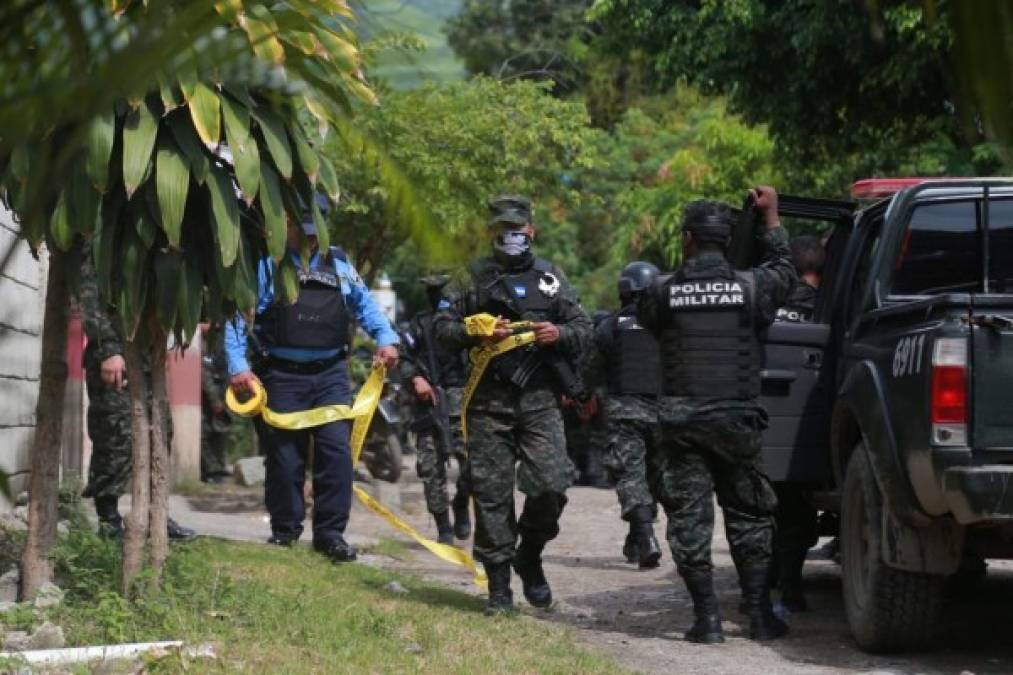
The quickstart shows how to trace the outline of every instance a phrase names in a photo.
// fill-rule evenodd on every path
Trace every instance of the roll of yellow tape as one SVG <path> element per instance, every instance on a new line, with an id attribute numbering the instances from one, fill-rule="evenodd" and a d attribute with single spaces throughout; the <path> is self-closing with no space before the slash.
<path id="1" fill-rule="evenodd" d="M 259 381 L 253 381 L 253 394 L 248 400 L 241 402 L 237 399 L 231 387 L 226 388 L 225 401 L 228 408 L 234 413 L 243 417 L 254 417 L 260 414 L 266 408 L 267 396 L 265 389 Z"/>

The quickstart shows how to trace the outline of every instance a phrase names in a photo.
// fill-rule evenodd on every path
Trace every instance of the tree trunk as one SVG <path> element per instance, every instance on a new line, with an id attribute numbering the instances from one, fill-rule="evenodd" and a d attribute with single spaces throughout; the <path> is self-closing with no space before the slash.
<path id="1" fill-rule="evenodd" d="M 158 330 L 153 339 L 152 358 L 151 455 L 150 481 L 151 489 L 151 505 L 149 518 L 152 568 L 155 574 L 153 583 L 158 585 L 168 552 L 167 524 L 169 488 L 169 458 L 168 445 L 170 436 L 167 432 L 170 426 L 166 380 L 166 336 Z"/>
<path id="2" fill-rule="evenodd" d="M 46 299 L 45 303 L 39 390 L 36 408 L 36 425 L 31 452 L 31 473 L 29 487 L 29 520 L 28 535 L 22 558 L 21 595 L 26 601 L 33 597 L 41 585 L 52 580 L 53 572 L 49 557 L 56 536 L 58 519 L 58 501 L 64 397 L 68 370 L 66 360 L 69 311 L 69 272 L 79 268 L 79 245 L 64 253 L 55 248 L 50 253 Z"/>
<path id="3" fill-rule="evenodd" d="M 145 547 L 148 535 L 151 477 L 150 459 L 151 455 L 151 422 L 148 410 L 149 392 L 144 370 L 143 354 L 136 343 L 129 341 L 124 344 L 124 352 L 131 404 L 132 432 L 132 499 L 131 510 L 127 518 L 123 544 L 122 591 L 125 595 L 129 593 L 137 576 L 143 567 Z"/>

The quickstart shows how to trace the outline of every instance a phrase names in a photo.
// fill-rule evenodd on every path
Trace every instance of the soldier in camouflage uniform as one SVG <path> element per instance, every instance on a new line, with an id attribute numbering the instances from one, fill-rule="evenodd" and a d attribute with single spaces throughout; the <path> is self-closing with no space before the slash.
<path id="1" fill-rule="evenodd" d="M 561 394 L 582 401 L 587 397 L 573 372 L 573 362 L 590 344 L 591 324 L 571 286 L 557 267 L 534 256 L 529 247 L 535 234 L 529 202 L 522 197 L 506 195 L 490 201 L 493 255 L 472 261 L 467 275 L 446 289 L 447 307 L 436 314 L 435 334 L 448 350 L 460 350 L 504 340 L 511 331 L 501 322 L 491 337 L 479 338 L 467 335 L 462 318 L 483 311 L 510 321 L 533 320 L 536 343 L 495 357 L 477 386 L 467 412 L 467 445 L 476 508 L 475 557 L 484 564 L 489 578 L 488 613 L 512 611 L 511 564 L 521 579 L 525 596 L 533 606 L 546 607 L 552 603 L 551 591 L 542 571 L 541 556 L 544 546 L 558 534 L 558 521 L 566 501 L 565 492 L 574 478 L 574 468 L 565 451 L 565 437 L 559 403 Z M 514 475 L 526 499 L 519 520 L 514 516 Z"/>
<path id="2" fill-rule="evenodd" d="M 747 271 L 735 271 L 725 256 L 731 232 L 731 214 L 727 205 L 703 200 L 687 205 L 682 221 L 684 265 L 640 299 L 637 318 L 658 337 L 663 377 L 659 409 L 662 439 L 660 449 L 651 459 L 648 478 L 668 517 L 668 540 L 679 571 L 693 599 L 696 622 L 686 634 L 686 640 L 713 643 L 724 641 L 712 576 L 711 545 L 714 521 L 713 494 L 724 511 L 726 536 L 739 573 L 750 624 L 750 637 L 759 640 L 782 637 L 789 628 L 772 613 L 768 574 L 771 560 L 776 498 L 760 461 L 760 434 L 766 423 L 766 414 L 759 402 L 762 347 L 758 334 L 771 323 L 795 284 L 796 274 L 789 255 L 787 235 L 779 225 L 776 191 L 764 186 L 750 192 L 765 221 L 761 266 Z"/>
<path id="3" fill-rule="evenodd" d="M 123 520 L 118 511 L 118 498 L 127 491 L 132 469 L 132 436 L 130 404 L 123 353 L 123 341 L 116 325 L 100 296 L 90 246 L 86 245 L 82 253 L 83 262 L 80 281 L 79 299 L 84 327 L 88 341 L 83 358 L 88 396 L 87 426 L 92 445 L 88 484 L 82 493 L 84 497 L 94 499 L 100 533 L 113 537 L 123 535 Z M 196 533 L 180 526 L 170 518 L 167 526 L 168 536 L 173 539 L 189 539 Z M 170 426 L 166 431 L 167 443 L 171 438 L 171 422 L 167 401 L 162 401 L 165 408 L 164 418 Z"/>
<path id="4" fill-rule="evenodd" d="M 629 522 L 629 531 L 622 552 L 630 564 L 636 562 L 641 569 L 658 567 L 661 551 L 653 529 L 657 508 L 647 484 L 646 471 L 647 455 L 655 450 L 657 431 L 657 399 L 661 386 L 657 340 L 638 324 L 635 315 L 637 298 L 653 286 L 658 274 L 658 268 L 647 262 L 632 262 L 624 268 L 618 284 L 621 307 L 598 324 L 595 330 L 594 370 L 601 373 L 600 379 L 604 381 L 603 412 L 608 433 L 605 466 L 615 484 L 623 519 Z"/>
<path id="5" fill-rule="evenodd" d="M 226 467 L 226 444 L 232 424 L 232 418 L 224 403 L 225 391 L 228 385 L 227 365 L 224 350 L 223 333 L 209 330 L 205 332 L 205 351 L 202 360 L 201 481 L 212 483 L 222 483 L 230 475 Z"/>
<path id="6" fill-rule="evenodd" d="M 403 380 L 410 383 L 416 399 L 412 425 L 416 432 L 417 473 L 423 484 L 427 507 L 436 522 L 439 543 L 453 544 L 455 535 L 460 539 L 467 539 L 471 533 L 469 508 L 470 494 L 464 445 L 460 421 L 460 408 L 463 386 L 467 378 L 467 355 L 462 351 L 450 352 L 437 345 L 432 328 L 433 317 L 442 299 L 442 289 L 449 281 L 448 275 L 434 275 L 422 278 L 433 309 L 418 313 L 412 320 L 406 333 L 402 334 L 400 367 Z M 460 470 L 453 502 L 449 499 L 447 485 L 447 465 L 452 457 L 458 461 Z M 454 521 L 449 520 L 451 504 L 453 508 Z M 445 424 L 446 437 L 438 428 Z"/>

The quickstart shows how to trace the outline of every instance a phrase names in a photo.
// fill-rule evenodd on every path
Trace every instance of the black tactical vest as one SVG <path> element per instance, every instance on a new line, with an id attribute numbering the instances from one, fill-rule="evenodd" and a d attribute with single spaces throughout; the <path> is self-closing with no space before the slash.
<path id="1" fill-rule="evenodd" d="M 477 296 L 477 311 L 503 317 L 509 320 L 552 321 L 555 317 L 554 297 L 561 291 L 561 280 L 553 274 L 551 264 L 541 258 L 535 258 L 532 266 L 523 271 L 502 273 L 490 278 L 475 277 Z M 492 369 L 501 381 L 508 382 L 522 388 L 532 381 L 545 376 L 542 372 L 543 359 L 539 349 L 530 345 L 504 354 L 493 360 Z"/>
<path id="2" fill-rule="evenodd" d="M 551 264 L 537 257 L 531 267 L 520 272 L 499 274 L 495 279 L 478 280 L 478 311 L 485 312 L 512 320 L 529 320 L 538 321 L 551 320 L 554 307 L 553 299 L 560 290 L 560 281 L 551 271 Z"/>
<path id="3" fill-rule="evenodd" d="M 339 277 L 335 271 L 331 252 L 329 252 L 315 269 L 300 270 L 298 274 L 300 287 L 297 301 L 291 305 L 283 305 L 277 297 L 258 319 L 261 330 L 260 334 L 269 346 L 291 347 L 313 349 L 345 349 L 349 344 L 350 324 Z"/>
<path id="4" fill-rule="evenodd" d="M 661 393 L 661 367 L 658 341 L 652 333 L 640 326 L 633 312 L 621 313 L 614 318 L 613 339 L 609 361 L 609 394 L 631 394 L 655 396 Z"/>
<path id="5" fill-rule="evenodd" d="M 659 309 L 660 344 L 664 394 L 700 398 L 751 399 L 760 395 L 760 370 L 762 362 L 762 348 L 755 329 L 755 283 L 752 271 L 732 271 L 728 265 L 699 270 L 681 269 L 660 286 Z"/>
<path id="6" fill-rule="evenodd" d="M 777 311 L 776 320 L 795 323 L 807 323 L 812 321 L 818 289 L 804 282 L 799 281 L 787 303 Z"/>

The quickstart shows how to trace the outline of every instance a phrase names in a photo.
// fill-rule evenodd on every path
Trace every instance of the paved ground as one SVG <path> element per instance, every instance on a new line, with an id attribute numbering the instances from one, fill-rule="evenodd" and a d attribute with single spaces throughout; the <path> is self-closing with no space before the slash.
<path id="1" fill-rule="evenodd" d="M 681 633 L 691 621 L 690 600 L 677 579 L 667 551 L 660 569 L 642 572 L 625 563 L 619 554 L 626 527 L 620 520 L 615 495 L 609 491 L 575 487 L 563 518 L 561 535 L 546 551 L 546 571 L 558 602 L 551 612 L 528 609 L 535 617 L 572 626 L 582 643 L 611 654 L 629 668 L 646 673 L 957 673 L 1013 673 L 1013 564 L 991 562 L 989 577 L 978 590 L 954 600 L 938 648 L 928 654 L 876 658 L 859 652 L 850 639 L 841 603 L 839 567 L 823 560 L 807 564 L 806 581 L 812 611 L 791 617 L 792 635 L 784 640 L 760 645 L 745 639 L 736 612 L 738 589 L 727 547 L 720 529 L 713 546 L 728 642 L 724 646 L 702 647 L 681 641 Z M 173 515 L 183 523 L 209 535 L 256 540 L 266 539 L 269 529 L 263 512 L 227 514 L 191 511 L 183 498 L 174 496 Z M 443 564 L 415 545 L 415 553 L 406 562 L 380 556 L 363 556 L 364 562 L 421 574 L 469 592 L 477 592 L 465 571 Z M 380 520 L 356 504 L 349 532 L 351 541 L 366 546 L 380 536 L 403 539 Z M 401 511 L 423 532 L 435 537 L 435 528 L 424 512 L 420 484 L 410 481 L 400 486 Z M 514 580 L 515 593 L 520 596 L 519 581 Z M 398 495 L 387 493 L 388 501 L 396 501 Z"/>

